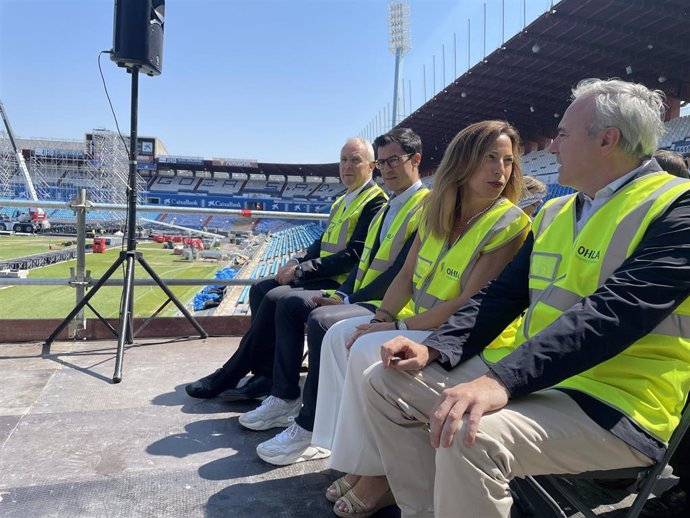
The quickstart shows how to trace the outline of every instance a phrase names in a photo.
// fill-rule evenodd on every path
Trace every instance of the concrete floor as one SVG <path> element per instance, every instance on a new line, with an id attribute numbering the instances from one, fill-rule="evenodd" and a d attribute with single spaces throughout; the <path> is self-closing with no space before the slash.
<path id="1" fill-rule="evenodd" d="M 280 468 L 264 463 L 255 455 L 255 445 L 280 431 L 252 432 L 241 427 L 237 420 L 239 414 L 253 408 L 256 404 L 191 399 L 184 391 L 184 384 L 213 371 L 235 350 L 237 339 L 215 338 L 204 340 L 168 341 L 146 341 L 126 349 L 123 382 L 112 385 L 115 342 L 54 342 L 50 357 L 41 358 L 41 344 L 0 344 L 0 378 L 4 389 L 0 395 L 0 517 L 208 517 L 233 516 L 332 517 L 331 505 L 321 494 L 337 474 L 326 469 L 326 460 L 308 462 Z"/>
<path id="2" fill-rule="evenodd" d="M 242 428 L 237 421 L 239 414 L 253 408 L 256 403 L 232 403 L 221 400 L 197 400 L 187 396 L 183 385 L 213 371 L 236 349 L 237 338 L 211 338 L 204 340 L 139 341 L 126 350 L 123 382 L 112 385 L 115 345 L 113 341 L 55 342 L 48 357 L 41 357 L 41 343 L 0 344 L 0 377 L 3 389 L 0 395 L 0 516 L 7 518 L 70 517 L 286 517 L 330 518 L 332 505 L 322 496 L 325 489 L 339 474 L 326 468 L 327 460 L 307 462 L 280 468 L 264 463 L 254 454 L 256 445 L 279 431 L 254 432 Z M 607 506 L 609 518 L 621 516 L 620 503 Z M 378 518 L 400 516 L 394 507 L 377 514 Z M 535 515 L 541 518 L 554 515 L 540 504 Z"/>

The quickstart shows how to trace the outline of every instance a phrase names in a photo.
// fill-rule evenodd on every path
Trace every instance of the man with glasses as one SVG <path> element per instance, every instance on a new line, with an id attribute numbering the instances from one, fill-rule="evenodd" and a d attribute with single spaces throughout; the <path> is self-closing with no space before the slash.
<path id="1" fill-rule="evenodd" d="M 590 79 L 579 82 L 549 150 L 558 159 L 558 182 L 579 192 L 551 200 L 542 207 L 523 246 L 504 271 L 419 344 L 401 336 L 381 345 L 382 362 L 365 372 L 363 383 L 367 413 L 393 494 L 404 518 L 441 516 L 509 518 L 513 499 L 507 487 L 512 478 L 552 474 L 572 474 L 651 465 L 662 458 L 685 404 L 690 386 L 690 333 L 686 322 L 690 313 L 690 181 L 665 173 L 651 156 L 663 132 L 664 94 L 641 85 L 617 80 Z M 512 343 L 498 350 L 487 347 L 506 326 L 526 311 Z"/>
<path id="2" fill-rule="evenodd" d="M 341 180 L 348 191 L 332 205 L 327 228 L 320 238 L 310 245 L 303 256 L 290 259 L 277 273 L 275 277 L 262 279 L 253 284 L 249 294 L 252 322 L 249 330 L 243 337 L 235 354 L 217 371 L 186 386 L 185 390 L 190 396 L 200 398 L 213 398 L 225 391 L 224 399 L 239 400 L 263 397 L 270 393 L 274 351 L 277 329 L 275 325 L 276 303 L 283 296 L 292 292 L 308 290 L 335 289 L 344 281 L 348 273 L 358 262 L 363 250 L 369 224 L 387 198 L 382 190 L 372 179 L 374 164 L 374 151 L 370 142 L 361 138 L 352 138 L 347 141 L 341 150 L 339 170 Z M 245 385 L 236 389 L 238 382 L 251 371 L 255 374 Z"/>
<path id="3" fill-rule="evenodd" d="M 414 239 L 422 213 L 423 202 L 429 191 L 422 186 L 419 176 L 422 146 L 420 138 L 410 129 L 400 128 L 378 137 L 374 142 L 378 159 L 376 163 L 382 175 L 385 187 L 393 196 L 372 221 L 359 265 L 351 271 L 347 279 L 335 292 L 325 296 L 315 291 L 296 292 L 279 299 L 276 310 L 276 328 L 280 330 L 276 346 L 271 395 L 256 409 L 241 416 L 239 420 L 244 427 L 255 430 L 263 430 L 278 426 L 289 426 L 286 430 L 257 446 L 257 454 L 268 463 L 283 465 L 326 457 L 330 454 L 329 450 L 311 445 L 317 396 L 321 343 L 326 331 L 338 321 L 359 316 L 372 316 L 389 286 L 402 267 Z M 304 326 L 306 322 L 309 356 L 309 369 L 301 400 L 299 383 L 304 343 Z"/>

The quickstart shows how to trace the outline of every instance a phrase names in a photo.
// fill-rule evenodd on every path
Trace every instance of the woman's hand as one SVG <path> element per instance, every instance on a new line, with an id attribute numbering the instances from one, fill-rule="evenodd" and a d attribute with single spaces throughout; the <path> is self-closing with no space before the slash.
<path id="1" fill-rule="evenodd" d="M 404 336 L 398 336 L 384 343 L 381 347 L 381 357 L 384 368 L 392 368 L 403 371 L 419 371 L 425 367 L 438 356 L 438 352 L 422 344 L 415 342 Z"/>
<path id="2" fill-rule="evenodd" d="M 386 331 L 395 330 L 395 324 L 392 322 L 381 322 L 375 323 L 361 324 L 357 326 L 356 330 L 345 345 L 348 350 L 351 348 L 354 343 L 359 337 L 369 333 L 381 331 Z"/>

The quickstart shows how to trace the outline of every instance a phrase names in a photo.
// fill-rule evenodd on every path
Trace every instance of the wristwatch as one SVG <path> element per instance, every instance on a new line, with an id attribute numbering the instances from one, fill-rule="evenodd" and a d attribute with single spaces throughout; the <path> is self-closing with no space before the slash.
<path id="1" fill-rule="evenodd" d="M 303 278 L 304 273 L 302 269 L 301 264 L 295 267 L 294 274 L 295 279 L 300 280 Z"/>
<path id="2" fill-rule="evenodd" d="M 396 320 L 395 323 L 395 329 L 398 330 L 407 331 L 408 329 L 408 327 L 404 320 Z"/>

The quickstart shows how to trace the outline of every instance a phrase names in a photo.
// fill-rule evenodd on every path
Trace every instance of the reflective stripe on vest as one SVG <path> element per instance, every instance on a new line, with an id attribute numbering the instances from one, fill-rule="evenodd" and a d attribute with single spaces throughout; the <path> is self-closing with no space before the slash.
<path id="1" fill-rule="evenodd" d="M 662 172 L 656 172 L 637 177 L 621 188 L 585 222 L 581 230 L 576 231 L 575 197 L 546 204 L 535 221 L 535 240 L 530 263 L 530 306 L 515 339 L 513 349 L 548 326 L 562 314 L 596 291 L 635 250 L 650 225 L 680 196 L 690 189 L 690 183 Z M 629 417 L 646 431 L 663 441 L 667 441 L 678 422 L 690 384 L 690 297 L 649 333 L 612 358 L 556 385 L 580 391 L 608 404 Z M 636 322 L 621 322 L 620 325 L 641 325 Z"/>
<path id="2" fill-rule="evenodd" d="M 414 312 L 418 314 L 430 309 L 438 303 L 458 297 L 464 288 L 474 266 L 480 255 L 498 249 L 520 236 L 530 224 L 529 217 L 518 208 L 506 199 L 501 199 L 488 211 L 484 214 L 446 251 L 444 250 L 447 237 L 438 238 L 425 230 L 424 225 L 420 225 L 420 237 L 421 243 L 415 266 L 413 281 L 413 294 Z"/>
<path id="3" fill-rule="evenodd" d="M 634 247 L 630 247 L 634 234 L 640 229 L 651 208 L 659 197 L 682 184 L 686 183 L 686 179 L 674 178 L 657 188 L 652 194 L 633 209 L 616 225 L 606 250 L 601 260 L 601 265 L 598 277 L 598 285 L 603 284 L 633 251 Z M 530 300 L 537 298 L 542 302 L 564 311 L 579 301 L 582 297 L 561 287 L 550 285 L 546 292 L 542 294 L 542 290 L 535 288 L 530 288 Z M 540 225 L 536 233 L 540 236 L 545 228 L 549 225 L 565 206 L 566 202 L 576 203 L 573 196 L 567 196 L 562 202 L 556 203 L 548 208 L 542 221 L 535 222 L 535 226 Z M 552 257 L 554 271 L 558 271 L 562 258 L 560 254 L 550 254 L 541 252 L 539 256 L 539 262 L 543 262 L 548 257 Z M 549 277 L 539 277 L 539 271 L 535 272 L 531 268 L 530 277 L 550 281 Z M 592 255 L 592 253 L 580 247 L 579 253 Z M 661 214 L 676 197 L 673 197 L 666 206 L 661 206 Z"/>
<path id="4" fill-rule="evenodd" d="M 344 250 L 350 237 L 351 237 L 358 219 L 367 203 L 379 195 L 385 195 L 382 190 L 378 185 L 374 184 L 372 187 L 362 190 L 346 209 L 344 202 L 345 195 L 336 200 L 333 204 L 329 218 L 327 227 L 322 237 L 321 242 L 320 256 L 325 257 Z"/>
<path id="5" fill-rule="evenodd" d="M 416 231 L 422 214 L 422 202 L 430 192 L 428 189 L 422 188 L 416 192 L 405 202 L 396 215 L 385 236 L 380 236 L 378 248 L 374 257 L 369 257 L 374 246 L 384 219 L 384 214 L 388 205 L 384 206 L 372 221 L 369 227 L 361 260 L 359 261 L 357 274 L 354 286 L 354 292 L 369 284 L 382 273 L 388 269 L 394 262 L 410 236 Z"/>

